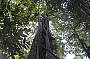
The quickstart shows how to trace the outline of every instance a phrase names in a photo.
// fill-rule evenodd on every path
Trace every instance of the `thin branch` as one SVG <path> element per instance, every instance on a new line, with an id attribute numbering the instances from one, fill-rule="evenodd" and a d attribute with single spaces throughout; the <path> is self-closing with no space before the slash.
<path id="1" fill-rule="evenodd" d="M 70 27 L 73 29 L 73 33 L 76 37 L 77 35 L 77 38 L 82 47 L 87 54 L 87 55 L 90 59 L 90 53 L 88 51 L 86 43 L 81 39 L 80 38 L 78 34 L 75 29 L 75 28 L 79 25 L 75 26 L 74 30 L 72 26 Z"/>

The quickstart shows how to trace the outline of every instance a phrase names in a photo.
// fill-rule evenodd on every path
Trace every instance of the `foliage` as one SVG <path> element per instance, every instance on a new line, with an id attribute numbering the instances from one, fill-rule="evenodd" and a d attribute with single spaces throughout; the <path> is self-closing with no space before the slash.
<path id="1" fill-rule="evenodd" d="M 23 55 L 23 52 L 19 50 L 21 50 L 23 48 L 27 49 L 28 48 L 30 44 L 29 41 L 26 40 L 26 38 L 28 34 L 24 34 L 24 32 L 31 32 L 31 29 L 26 27 L 28 24 L 29 26 L 29 21 L 34 17 L 30 15 L 32 11 L 29 10 L 33 10 L 35 7 L 34 8 L 35 4 L 31 4 L 35 2 L 31 1 L 27 1 L 29 0 L 25 1 L 27 0 L 23 1 L 22 0 L 18 1 L 20 0 L 14 1 L 15 0 L 12 1 L 8 0 L 10 1 L 6 0 L 1 0 L 0 3 L 1 1 L 0 6 L 0 46 L 3 51 L 9 54 L 9 56 L 17 55 L 18 53 L 19 56 Z M 33 9 L 28 9 L 31 7 Z"/>
<path id="2" fill-rule="evenodd" d="M 48 13 L 49 16 L 51 20 L 50 19 L 50 23 L 51 21 L 50 26 L 51 24 L 50 28 L 52 35 L 55 39 L 53 42 L 55 51 L 55 55 L 56 53 L 61 59 L 65 58 L 63 57 L 69 53 L 77 55 L 84 56 L 80 53 L 84 53 L 82 54 L 87 55 L 83 52 L 86 52 L 83 47 L 81 43 L 80 45 L 79 39 L 78 41 L 79 38 L 86 44 L 86 46 L 90 46 L 90 36 L 89 38 L 90 30 L 89 32 L 90 26 L 90 20 L 89 22 L 90 16 L 89 4 L 90 2 L 87 0 L 78 1 L 76 0 L 0 0 L 0 49 L 7 53 L 8 55 L 8 56 L 19 55 L 22 58 L 27 59 L 28 55 L 28 52 L 25 51 L 25 49 L 28 50 L 30 50 L 31 45 L 29 44 L 31 43 L 34 36 L 35 31 L 37 28 L 36 22 L 38 22 L 38 20 L 43 13 Z M 79 37 L 78 39 L 77 36 L 72 34 L 75 34 L 75 30 L 77 34 L 78 32 Z M 19 59 L 19 57 L 18 56 L 15 58 Z M 73 47 L 72 49 L 70 48 Z M 87 47 L 86 48 L 87 50 Z"/>

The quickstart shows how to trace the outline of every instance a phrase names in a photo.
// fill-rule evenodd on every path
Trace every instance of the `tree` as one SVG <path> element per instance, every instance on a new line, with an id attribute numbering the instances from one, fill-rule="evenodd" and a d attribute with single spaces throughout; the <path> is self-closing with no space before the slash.
<path id="1" fill-rule="evenodd" d="M 55 39 L 51 37 L 51 34 L 49 28 L 49 19 L 47 15 L 44 15 L 40 20 L 38 24 L 38 26 L 39 24 L 38 29 L 33 42 L 32 45 L 28 59 L 59 59 L 59 57 L 55 56 L 53 53 L 53 49 L 52 40 Z"/>
<path id="2" fill-rule="evenodd" d="M 38 1 L 34 0 L 1 0 L 0 3 L 0 44 L 1 42 L 0 46 L 1 50 L 3 50 L 7 55 L 12 57 L 14 59 L 16 55 L 19 55 L 19 58 L 25 58 L 27 59 L 26 55 L 28 55 L 28 54 L 25 50 L 24 52 L 25 48 L 27 51 L 28 49 L 30 50 L 29 57 L 34 58 L 32 55 L 34 54 L 34 56 L 37 56 L 37 59 L 40 58 L 47 58 L 46 56 L 48 52 L 48 59 L 51 56 L 56 58 L 58 59 L 58 55 L 60 59 L 64 59 L 64 56 L 68 54 L 66 53 L 71 53 L 82 57 L 85 56 L 80 54 L 82 53 L 86 55 L 90 58 L 90 52 L 89 45 L 90 47 L 89 40 L 89 32 L 90 34 L 89 27 L 90 29 L 89 22 L 90 15 L 89 8 L 89 1 L 87 0 L 78 1 L 74 0 L 75 1 L 71 0 L 37 0 Z M 36 22 L 38 22 L 39 23 L 38 30 L 36 34 L 34 39 L 32 39 L 32 36 L 28 41 L 27 37 L 35 32 L 33 31 L 36 30 Z M 48 16 L 47 16 L 43 14 L 48 13 Z M 35 50 L 33 50 L 33 48 L 35 45 Z M 74 47 L 72 49 L 68 48 L 70 47 Z M 35 55 L 34 51 L 35 53 L 36 51 L 37 55 Z M 49 17 L 51 19 L 48 21 Z M 53 38 L 51 37 L 54 37 L 54 40 L 52 40 Z M 62 42 L 65 40 L 67 42 Z M 31 41 L 33 40 L 33 43 Z M 33 44 L 31 45 L 30 45 L 31 43 Z M 42 51 L 42 52 L 39 51 L 43 50 Z M 40 16 L 43 15 L 45 16 Z M 51 23 L 48 22 L 50 21 Z M 46 28 L 49 27 L 51 28 Z M 37 36 L 40 35 L 42 36 Z M 43 40 L 38 40 L 41 39 Z M 41 46 L 43 45 L 44 47 Z M 48 35 L 47 33 L 48 31 Z M 47 41 L 46 39 L 47 37 Z M 47 22 L 44 22 L 45 21 Z M 33 29 L 35 30 L 32 30 Z M 42 33 L 43 32 L 45 33 Z M 43 42 L 45 43 L 42 43 Z"/>

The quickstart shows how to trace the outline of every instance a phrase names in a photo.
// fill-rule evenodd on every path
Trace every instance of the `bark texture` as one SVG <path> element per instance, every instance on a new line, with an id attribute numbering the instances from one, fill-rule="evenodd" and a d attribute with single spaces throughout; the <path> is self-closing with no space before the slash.
<path id="1" fill-rule="evenodd" d="M 49 30 L 49 19 L 47 15 L 45 14 L 44 16 L 40 18 L 40 22 L 38 24 L 38 30 L 36 34 L 33 42 L 31 48 L 28 58 L 29 59 L 58 59 L 53 55 L 52 51 L 53 53 L 52 44 L 53 37 L 51 37 L 51 34 Z"/>

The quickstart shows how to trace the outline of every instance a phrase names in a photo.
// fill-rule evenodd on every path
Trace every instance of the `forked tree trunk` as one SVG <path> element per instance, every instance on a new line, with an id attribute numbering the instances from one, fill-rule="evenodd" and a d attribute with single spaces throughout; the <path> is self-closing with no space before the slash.
<path id="1" fill-rule="evenodd" d="M 38 24 L 38 30 L 36 34 L 33 42 L 31 48 L 28 58 L 29 59 L 58 59 L 54 56 L 53 55 L 52 53 L 49 53 L 53 51 L 52 48 L 52 41 L 53 37 L 52 39 L 49 29 L 49 19 L 45 14 L 40 20 L 40 22 Z"/>

